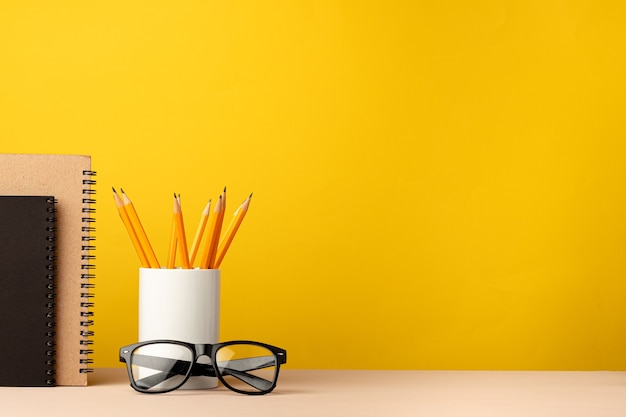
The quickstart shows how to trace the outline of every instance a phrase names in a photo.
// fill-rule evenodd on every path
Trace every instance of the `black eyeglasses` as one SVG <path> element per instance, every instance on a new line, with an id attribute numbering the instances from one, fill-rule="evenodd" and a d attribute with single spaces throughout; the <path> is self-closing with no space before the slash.
<path id="1" fill-rule="evenodd" d="M 181 387 L 192 376 L 201 376 L 216 377 L 229 389 L 242 394 L 257 395 L 267 394 L 275 388 L 279 372 L 280 365 L 286 363 L 286 350 L 266 344 L 252 341 L 233 341 L 215 344 L 194 344 L 172 340 L 154 340 L 131 344 L 120 349 L 120 361 L 126 363 L 131 386 L 136 390 L 143 393 L 165 393 Z M 197 360 L 203 356 L 208 356 L 211 363 L 201 363 Z"/>

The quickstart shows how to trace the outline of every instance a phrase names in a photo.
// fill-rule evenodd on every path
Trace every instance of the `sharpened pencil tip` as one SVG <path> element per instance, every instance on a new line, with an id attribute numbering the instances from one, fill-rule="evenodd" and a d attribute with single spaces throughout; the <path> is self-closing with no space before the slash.
<path id="1" fill-rule="evenodd" d="M 112 187 L 113 192 L 116 193 L 117 193 L 114 187 Z"/>

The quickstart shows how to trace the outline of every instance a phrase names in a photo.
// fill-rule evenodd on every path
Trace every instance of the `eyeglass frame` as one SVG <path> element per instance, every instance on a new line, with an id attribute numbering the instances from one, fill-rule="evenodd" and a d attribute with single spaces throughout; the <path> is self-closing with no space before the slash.
<path id="1" fill-rule="evenodd" d="M 198 376 L 217 377 L 220 382 L 229 389 L 240 394 L 253 395 L 262 395 L 272 392 L 276 386 L 280 369 L 280 365 L 287 363 L 287 354 L 286 350 L 269 344 L 247 340 L 237 340 L 224 342 L 213 344 L 196 344 L 182 341 L 166 339 L 159 339 L 139 342 L 121 347 L 119 354 L 119 360 L 127 365 L 126 366 L 131 387 L 140 393 L 153 394 L 159 394 L 173 391 L 181 387 L 188 381 L 191 376 Z M 173 388 L 157 391 L 150 391 L 140 388 L 135 382 L 133 375 L 131 358 L 135 350 L 143 346 L 151 345 L 152 344 L 171 344 L 183 346 L 188 348 L 192 351 L 193 358 L 192 362 L 182 382 Z M 274 379 L 270 388 L 262 391 L 246 391 L 235 388 L 225 381 L 217 367 L 216 353 L 220 349 L 227 346 L 244 344 L 262 347 L 267 349 L 275 356 L 276 360 Z M 198 360 L 201 356 L 207 356 L 211 359 L 209 364 L 199 363 Z"/>

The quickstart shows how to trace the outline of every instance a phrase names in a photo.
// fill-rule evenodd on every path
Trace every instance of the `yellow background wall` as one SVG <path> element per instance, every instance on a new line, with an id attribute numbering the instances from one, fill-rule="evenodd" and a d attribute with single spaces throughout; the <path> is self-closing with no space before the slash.
<path id="1" fill-rule="evenodd" d="M 173 191 L 182 195 L 188 228 L 193 229 L 205 202 L 229 186 L 229 215 L 250 192 L 255 192 L 250 211 L 223 265 L 222 339 L 251 338 L 288 348 L 291 368 L 538 369 L 626 369 L 626 148 L 624 114 L 626 82 L 626 5 L 619 1 L 450 1 L 278 0 L 252 1 L 34 1 L 0 1 L 0 152 L 91 154 L 99 177 L 95 367 L 117 366 L 117 348 L 137 340 L 137 259 L 113 204 L 110 187 L 123 187 L 134 201 L 158 253 L 165 258 Z"/>

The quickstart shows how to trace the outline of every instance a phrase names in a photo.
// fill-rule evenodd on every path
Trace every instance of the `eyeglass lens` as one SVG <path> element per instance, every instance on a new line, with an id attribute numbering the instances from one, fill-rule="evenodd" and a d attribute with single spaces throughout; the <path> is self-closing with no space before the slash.
<path id="1" fill-rule="evenodd" d="M 132 376 L 135 384 L 142 390 L 152 392 L 160 392 L 178 388 L 183 382 L 193 363 L 193 352 L 187 346 L 167 343 L 155 343 L 142 346 L 136 349 L 131 356 L 131 362 Z"/>
<path id="2" fill-rule="evenodd" d="M 262 392 L 270 390 L 273 386 L 275 382 L 277 369 L 277 362 L 276 357 L 273 352 L 262 346 L 250 344 L 233 344 L 221 347 L 216 353 L 216 366 L 223 379 L 224 383 L 234 389 L 246 392 Z"/>

